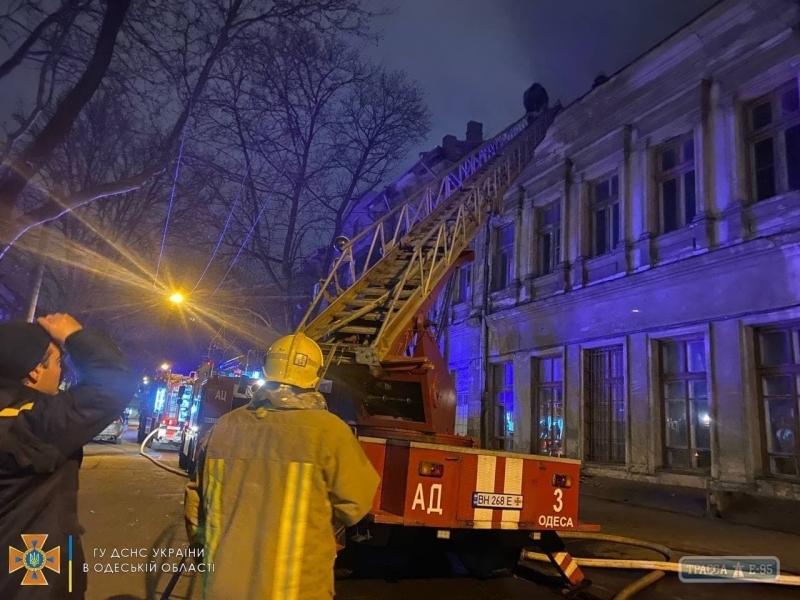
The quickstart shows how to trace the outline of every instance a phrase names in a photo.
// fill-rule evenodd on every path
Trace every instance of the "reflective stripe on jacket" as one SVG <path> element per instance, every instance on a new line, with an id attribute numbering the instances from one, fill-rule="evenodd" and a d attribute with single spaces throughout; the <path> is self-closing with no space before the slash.
<path id="1" fill-rule="evenodd" d="M 201 449 L 197 480 L 187 487 L 186 515 L 189 522 L 197 524 L 196 539 L 204 545 L 204 561 L 214 568 L 205 577 L 205 598 L 216 600 L 255 598 L 267 600 L 307 600 L 332 598 L 334 593 L 333 568 L 336 553 L 334 523 L 353 525 L 363 518 L 371 508 L 379 478 L 349 427 L 339 418 L 324 410 L 269 410 L 251 405 L 232 411 L 219 420 Z"/>

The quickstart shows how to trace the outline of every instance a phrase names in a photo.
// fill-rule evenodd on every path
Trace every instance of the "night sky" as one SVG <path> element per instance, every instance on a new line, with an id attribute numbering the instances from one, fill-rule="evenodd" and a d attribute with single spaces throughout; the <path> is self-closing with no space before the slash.
<path id="1" fill-rule="evenodd" d="M 533 81 L 540 81 L 548 91 L 551 101 L 560 100 L 565 105 L 590 89 L 592 81 L 601 71 L 612 74 L 714 4 L 716 0 L 370 0 L 394 9 L 392 14 L 376 20 L 375 27 L 384 33 L 379 45 L 367 47 L 368 54 L 388 67 L 404 69 L 425 88 L 433 118 L 433 127 L 428 140 L 418 151 L 431 149 L 449 132 L 464 138 L 468 119 L 482 121 L 487 136 L 498 132 L 522 115 L 522 93 Z M 1 93 L 0 98 L 0 121 L 6 120 L 17 99 L 14 94 Z M 36 79 L 16 76 L 3 81 L 5 90 L 36 89 L 23 85 Z M 8 50 L 0 43 L 0 61 L 8 57 Z"/>
<path id="2" fill-rule="evenodd" d="M 381 19 L 376 26 L 384 32 L 383 41 L 370 52 L 387 66 L 404 69 L 427 90 L 429 106 L 433 114 L 433 128 L 424 150 L 434 146 L 449 132 L 464 138 L 467 120 L 473 119 L 484 123 L 484 135 L 497 133 L 523 114 L 522 93 L 536 80 L 545 85 L 552 102 L 560 99 L 564 106 L 589 90 L 594 79 L 601 71 L 611 75 L 714 4 L 717 0 L 388 0 L 396 9 L 392 15 Z"/>

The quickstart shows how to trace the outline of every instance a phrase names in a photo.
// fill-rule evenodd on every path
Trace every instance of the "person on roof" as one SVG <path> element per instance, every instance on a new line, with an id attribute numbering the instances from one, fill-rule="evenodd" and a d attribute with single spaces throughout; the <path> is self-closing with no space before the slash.
<path id="1" fill-rule="evenodd" d="M 323 368 L 323 354 L 318 345 L 304 334 L 285 336 L 272 345 L 264 359 L 264 385 L 254 394 L 249 404 L 223 415 L 200 444 L 197 471 L 186 489 L 185 516 L 190 541 L 203 547 L 204 597 L 215 600 L 262 598 L 272 600 L 305 600 L 328 599 L 334 597 L 335 528 L 355 525 L 370 511 L 380 478 L 347 424 L 328 411 L 324 397 L 317 390 Z"/>
<path id="2" fill-rule="evenodd" d="M 0 547 L 9 552 L 9 569 L 0 573 L 0 599 L 83 599 L 87 587 L 77 506 L 79 471 L 82 460 L 82 448 L 119 416 L 136 391 L 137 381 L 119 347 L 103 332 L 85 328 L 69 314 L 56 314 L 38 318 L 37 323 L 9 322 L 0 323 Z M 60 391 L 66 352 L 80 376 L 78 384 L 65 391 Z M 66 561 L 70 546 L 74 565 L 70 593 Z"/>

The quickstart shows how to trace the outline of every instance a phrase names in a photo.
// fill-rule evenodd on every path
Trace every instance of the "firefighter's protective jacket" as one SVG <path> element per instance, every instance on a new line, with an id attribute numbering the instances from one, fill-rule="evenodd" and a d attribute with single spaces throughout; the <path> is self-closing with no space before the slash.
<path id="1" fill-rule="evenodd" d="M 107 335 L 97 330 L 83 329 L 70 336 L 64 345 L 81 377 L 80 383 L 56 395 L 46 395 L 14 381 L 0 381 L 0 548 L 9 555 L 9 569 L 0 570 L 0 599 L 31 600 L 83 598 L 87 583 L 83 568 L 84 557 L 80 541 L 82 530 L 78 520 L 77 497 L 83 446 L 121 414 L 136 391 L 137 379 L 120 349 Z M 40 547 L 44 553 L 59 550 L 48 555 L 42 574 L 49 585 L 20 585 L 28 569 L 20 567 L 16 557 L 28 550 L 23 534 L 47 535 Z M 68 591 L 69 535 L 72 536 L 73 592 Z"/>
<path id="2" fill-rule="evenodd" d="M 319 393 L 289 394 L 284 390 L 263 392 L 246 406 L 222 416 L 201 445 L 197 474 L 186 490 L 185 511 L 190 537 L 204 548 L 204 597 L 210 600 L 262 599 L 267 600 L 305 600 L 328 599 L 334 596 L 335 525 L 354 525 L 369 512 L 380 479 L 347 424 L 327 410 Z"/>

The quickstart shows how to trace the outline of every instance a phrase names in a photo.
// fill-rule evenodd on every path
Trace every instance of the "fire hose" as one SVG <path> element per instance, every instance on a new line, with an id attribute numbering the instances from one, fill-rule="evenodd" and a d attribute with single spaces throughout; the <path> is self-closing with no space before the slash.
<path id="1" fill-rule="evenodd" d="M 680 563 L 669 562 L 673 551 L 663 545 L 638 539 L 592 532 L 559 532 L 561 539 L 578 539 L 608 542 L 649 549 L 661 554 L 667 561 L 630 559 L 584 558 L 572 558 L 580 567 L 637 570 L 650 570 L 651 572 L 630 584 L 614 596 L 612 600 L 627 600 L 643 589 L 663 578 L 667 572 L 680 573 Z M 154 429 L 143 441 L 140 447 L 140 454 L 160 468 L 185 478 L 189 478 L 188 473 L 165 464 L 146 453 L 146 445 L 159 429 Z M 780 574 L 773 580 L 750 580 L 747 582 L 795 586 L 800 586 L 800 576 Z M 551 564 L 551 559 L 545 554 L 527 550 L 523 550 L 521 559 Z M 162 598 L 168 598 L 176 581 L 171 581 Z"/>
<path id="2" fill-rule="evenodd" d="M 139 453 L 157 466 L 169 472 L 185 478 L 189 478 L 189 475 L 183 471 L 170 466 L 162 462 L 147 454 L 146 449 L 146 445 L 151 438 L 158 432 L 158 428 L 154 428 L 154 430 L 145 438 L 140 446 L 140 450 Z"/>
<path id="3" fill-rule="evenodd" d="M 672 551 L 664 546 L 658 544 L 637 539 L 598 533 L 584 532 L 559 532 L 559 536 L 563 539 L 580 539 L 596 541 L 603 541 L 650 549 L 661 554 L 667 561 L 596 558 L 572 558 L 579 567 L 624 569 L 635 570 L 651 570 L 652 572 L 628 585 L 614 596 L 612 600 L 627 600 L 643 589 L 664 577 L 667 572 L 680 572 L 680 563 L 670 562 Z M 794 575 L 779 574 L 776 579 L 764 580 L 749 579 L 747 583 L 766 583 L 793 586 L 800 586 L 800 576 Z M 522 559 L 546 563 L 551 563 L 551 559 L 546 554 L 526 550 L 522 551 Z"/>
<path id="4" fill-rule="evenodd" d="M 170 466 L 162 462 L 147 454 L 146 449 L 146 445 L 154 435 L 159 431 L 155 427 L 154 430 L 145 438 L 140 446 L 139 453 L 157 466 L 169 472 L 185 478 L 189 477 L 187 473 L 183 471 Z M 169 600 L 174 589 L 181 574 L 181 570 L 187 559 L 185 554 L 181 561 L 179 569 L 173 574 L 159 600 Z"/>

